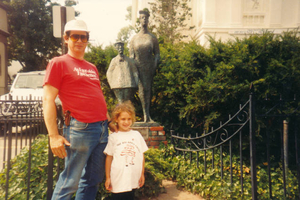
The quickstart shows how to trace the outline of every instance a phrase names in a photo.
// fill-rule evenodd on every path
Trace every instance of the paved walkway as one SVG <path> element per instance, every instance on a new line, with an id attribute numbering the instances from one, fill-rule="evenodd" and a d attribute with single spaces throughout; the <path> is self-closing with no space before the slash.
<path id="1" fill-rule="evenodd" d="M 206 200 L 204 199 L 198 195 L 193 194 L 189 192 L 185 191 L 178 190 L 176 187 L 176 183 L 171 181 L 165 180 L 163 180 L 163 186 L 165 187 L 166 191 L 166 193 L 163 193 L 158 196 L 159 197 L 153 198 L 151 199 L 154 200 Z M 143 199 L 141 200 L 145 200 L 147 199 Z"/>

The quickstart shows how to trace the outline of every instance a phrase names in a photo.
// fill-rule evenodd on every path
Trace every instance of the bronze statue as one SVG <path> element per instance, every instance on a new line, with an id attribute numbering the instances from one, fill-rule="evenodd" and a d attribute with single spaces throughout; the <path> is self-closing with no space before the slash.
<path id="1" fill-rule="evenodd" d="M 139 91 L 139 96 L 142 105 L 144 118 L 144 122 L 153 122 L 150 116 L 151 89 L 154 75 L 160 59 L 160 53 L 158 41 L 154 35 L 148 31 L 148 25 L 150 13 L 146 11 L 139 11 L 139 19 L 141 24 L 141 28 L 140 32 L 135 35 L 132 39 L 130 43 L 130 58 L 133 58 L 136 62 L 139 75 L 139 85 L 138 83 Z"/>
<path id="2" fill-rule="evenodd" d="M 115 46 L 118 51 L 118 55 L 117 56 L 113 58 L 107 71 L 107 76 L 108 82 L 116 97 L 119 103 L 121 103 L 129 100 L 131 101 L 138 88 L 138 73 L 136 65 L 134 60 L 128 57 L 123 54 L 124 50 L 124 43 L 122 42 L 118 42 L 114 44 L 116 45 Z"/>

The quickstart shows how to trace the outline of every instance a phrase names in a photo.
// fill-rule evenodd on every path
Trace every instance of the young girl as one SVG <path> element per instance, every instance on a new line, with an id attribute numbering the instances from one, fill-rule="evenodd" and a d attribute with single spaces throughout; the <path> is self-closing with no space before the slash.
<path id="1" fill-rule="evenodd" d="M 131 103 L 126 102 L 116 106 L 112 113 L 112 121 L 117 124 L 118 132 L 115 132 L 109 135 L 109 140 L 107 146 L 104 151 L 106 155 L 106 180 L 105 185 L 106 189 L 112 192 L 112 199 L 115 200 L 119 199 L 122 200 L 128 199 L 129 200 L 134 200 L 134 190 L 143 186 L 145 181 L 144 172 L 144 164 L 145 162 L 143 153 L 148 149 L 144 139 L 138 131 L 131 130 L 131 126 L 135 120 L 135 113 L 134 108 Z"/>

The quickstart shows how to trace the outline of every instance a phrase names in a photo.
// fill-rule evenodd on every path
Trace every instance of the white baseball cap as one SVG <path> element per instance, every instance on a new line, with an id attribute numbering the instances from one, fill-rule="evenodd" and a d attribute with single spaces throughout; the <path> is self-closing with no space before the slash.
<path id="1" fill-rule="evenodd" d="M 64 33 L 66 33 L 68 31 L 73 31 L 71 30 L 78 31 L 85 31 L 89 33 L 86 23 L 82 20 L 76 19 L 72 20 L 71 20 L 65 24 Z"/>

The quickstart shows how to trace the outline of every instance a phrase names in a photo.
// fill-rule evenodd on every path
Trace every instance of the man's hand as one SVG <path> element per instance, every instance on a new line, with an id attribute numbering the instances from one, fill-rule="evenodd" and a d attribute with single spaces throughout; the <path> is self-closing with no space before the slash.
<path id="1" fill-rule="evenodd" d="M 59 135 L 54 135 L 56 136 L 49 136 L 50 142 L 50 146 L 52 151 L 55 156 L 57 156 L 62 159 L 66 157 L 67 155 L 67 153 L 65 149 L 64 145 L 70 146 L 71 145 L 63 136 Z"/>

